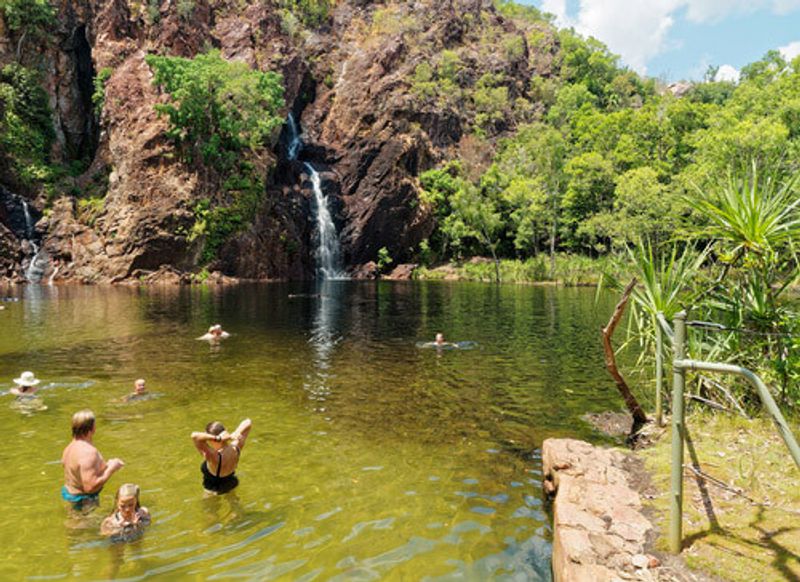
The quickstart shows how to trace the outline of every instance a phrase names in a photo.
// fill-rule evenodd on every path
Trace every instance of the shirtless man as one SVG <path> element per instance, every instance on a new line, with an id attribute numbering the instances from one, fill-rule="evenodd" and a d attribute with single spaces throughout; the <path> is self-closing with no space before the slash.
<path id="1" fill-rule="evenodd" d="M 71 503 L 76 510 L 97 505 L 100 491 L 112 475 L 123 467 L 124 463 L 118 458 L 111 459 L 106 463 L 92 442 L 95 431 L 95 416 L 91 410 L 83 410 L 74 414 L 72 418 L 72 432 L 73 438 L 62 454 L 62 463 L 64 467 L 64 475 L 65 483 L 61 490 L 62 498 Z"/>

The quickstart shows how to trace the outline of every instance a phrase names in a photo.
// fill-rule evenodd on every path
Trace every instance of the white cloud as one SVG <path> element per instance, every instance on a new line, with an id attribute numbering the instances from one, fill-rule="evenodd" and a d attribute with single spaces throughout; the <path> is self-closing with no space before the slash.
<path id="1" fill-rule="evenodd" d="M 581 0 L 580 9 L 575 27 L 581 34 L 593 36 L 606 43 L 611 51 L 620 55 L 625 63 L 640 73 L 645 74 L 647 61 L 667 48 L 669 31 L 674 23 L 673 13 L 681 0 L 655 0 L 631 3 L 627 0 Z"/>
<path id="2" fill-rule="evenodd" d="M 788 62 L 790 62 L 796 57 L 800 54 L 800 41 L 794 41 L 784 46 L 777 48 L 783 58 Z"/>
<path id="3" fill-rule="evenodd" d="M 748 13 L 760 10 L 768 10 L 779 15 L 800 9 L 800 0 L 653 0 L 632 2 L 628 0 L 579 0 L 578 14 L 568 14 L 567 0 L 541 0 L 541 10 L 554 14 L 558 25 L 574 27 L 577 32 L 586 36 L 593 36 L 605 43 L 611 51 L 621 56 L 623 62 L 640 73 L 645 74 L 647 62 L 654 57 L 680 44 L 670 38 L 670 32 L 676 20 L 684 17 L 695 23 L 708 23 L 720 20 L 731 15 Z"/>
<path id="4" fill-rule="evenodd" d="M 567 14 L 566 0 L 542 0 L 541 7 L 542 11 L 552 14 L 556 17 L 556 25 L 563 27 L 572 27 L 574 24 Z"/>
<path id="5" fill-rule="evenodd" d="M 740 71 L 734 67 L 728 64 L 724 64 L 719 67 L 715 76 L 714 81 L 728 81 L 738 83 L 740 76 Z"/>

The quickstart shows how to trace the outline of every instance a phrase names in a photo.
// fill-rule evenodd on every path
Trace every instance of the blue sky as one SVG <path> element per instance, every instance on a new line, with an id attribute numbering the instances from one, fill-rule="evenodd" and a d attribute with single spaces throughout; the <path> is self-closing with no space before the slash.
<path id="1" fill-rule="evenodd" d="M 642 73 L 669 81 L 701 78 L 709 65 L 721 66 L 720 77 L 735 79 L 741 66 L 759 59 L 770 49 L 781 50 L 788 59 L 800 54 L 800 0 L 517 0 L 522 3 L 534 5 L 556 15 L 558 25 L 572 26 L 583 35 L 592 35 L 607 44 L 612 51 L 622 57 L 623 63 Z"/>

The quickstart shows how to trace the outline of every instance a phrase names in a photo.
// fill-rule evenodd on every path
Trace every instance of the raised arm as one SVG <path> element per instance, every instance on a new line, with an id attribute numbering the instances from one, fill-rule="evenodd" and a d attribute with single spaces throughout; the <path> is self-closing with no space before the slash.
<path id="1" fill-rule="evenodd" d="M 192 432 L 191 437 L 193 442 L 198 451 L 205 457 L 214 452 L 214 450 L 208 445 L 208 441 L 224 442 L 232 437 L 225 432 L 219 435 L 214 435 L 204 432 Z"/>
<path id="2" fill-rule="evenodd" d="M 252 427 L 252 423 L 250 419 L 246 417 L 240 424 L 231 436 L 234 445 L 240 450 L 244 447 L 247 437 Z"/>

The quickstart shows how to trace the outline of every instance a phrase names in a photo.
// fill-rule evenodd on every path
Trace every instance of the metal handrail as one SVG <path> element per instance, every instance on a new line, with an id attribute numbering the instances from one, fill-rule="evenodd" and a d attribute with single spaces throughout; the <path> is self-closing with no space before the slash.
<path id="1" fill-rule="evenodd" d="M 686 321 L 686 313 L 682 311 L 675 315 L 673 344 L 674 350 L 673 371 L 672 450 L 669 546 L 673 553 L 680 553 L 682 538 L 683 463 L 683 447 L 685 438 L 684 403 L 685 376 L 687 370 L 700 370 L 738 375 L 743 377 L 755 387 L 763 403 L 776 425 L 780 434 L 796 464 L 800 469 L 800 446 L 768 389 L 758 375 L 745 368 L 734 365 L 685 359 Z"/>

